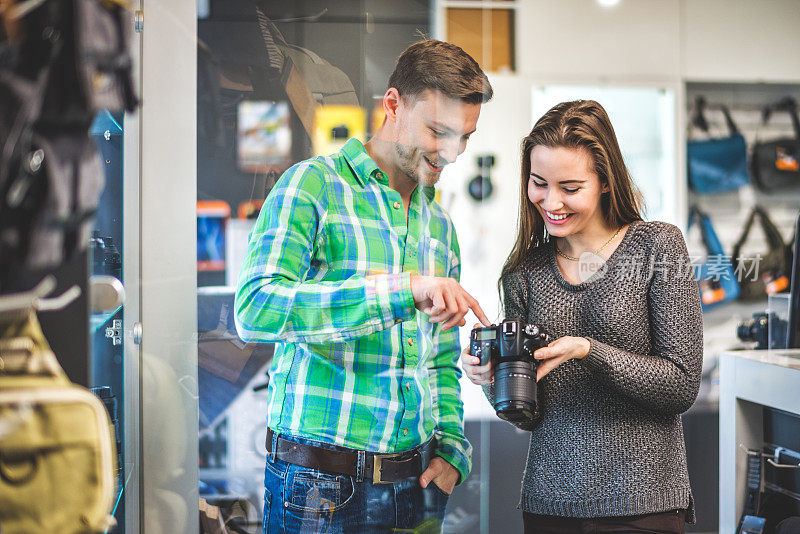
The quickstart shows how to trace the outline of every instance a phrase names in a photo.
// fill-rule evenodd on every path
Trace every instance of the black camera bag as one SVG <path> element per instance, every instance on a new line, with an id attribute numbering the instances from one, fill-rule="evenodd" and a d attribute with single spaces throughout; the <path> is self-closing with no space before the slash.
<path id="1" fill-rule="evenodd" d="M 16 10 L 14 3 L 3 15 L 17 28 L 13 39 L 0 43 L 0 259 L 0 293 L 16 273 L 29 269 L 53 269 L 86 247 L 93 215 L 104 183 L 104 170 L 88 132 L 95 114 L 101 110 L 133 110 L 137 103 L 133 88 L 131 59 L 127 49 L 130 15 L 119 0 L 42 0 Z"/>
<path id="2" fill-rule="evenodd" d="M 763 123 L 767 124 L 772 111 L 784 111 L 790 114 L 795 134 L 795 138 L 787 137 L 765 142 L 757 142 L 753 148 L 751 160 L 751 173 L 754 184 L 763 191 L 773 191 L 794 188 L 800 188 L 800 119 L 798 119 L 797 102 L 790 96 L 773 105 L 766 107 L 763 114 Z"/>
<path id="3" fill-rule="evenodd" d="M 766 212 L 761 206 L 755 205 L 751 211 L 743 228 L 742 233 L 734 246 L 732 257 L 736 273 L 741 273 L 739 277 L 740 294 L 738 299 L 747 301 L 764 299 L 767 295 L 788 290 L 788 277 L 791 271 L 792 259 L 791 248 L 785 244 L 779 231 Z M 758 218 L 764 233 L 768 249 L 765 254 L 759 254 L 760 258 L 750 257 L 741 258 L 741 249 L 747 240 L 756 217 Z M 748 276 L 748 266 L 758 261 L 756 277 Z"/>

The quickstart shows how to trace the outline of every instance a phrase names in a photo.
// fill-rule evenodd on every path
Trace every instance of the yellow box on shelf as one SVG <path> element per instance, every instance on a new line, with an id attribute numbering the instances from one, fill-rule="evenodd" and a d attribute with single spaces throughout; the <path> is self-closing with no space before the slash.
<path id="1" fill-rule="evenodd" d="M 337 152 L 349 138 L 356 138 L 365 143 L 366 138 L 366 113 L 361 107 L 346 105 L 321 105 L 316 108 L 313 134 L 313 149 L 315 155 L 327 155 Z"/>

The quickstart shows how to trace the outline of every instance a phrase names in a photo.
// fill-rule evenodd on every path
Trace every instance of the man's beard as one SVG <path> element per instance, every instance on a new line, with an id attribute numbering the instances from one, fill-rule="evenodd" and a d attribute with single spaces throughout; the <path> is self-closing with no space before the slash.
<path id="1" fill-rule="evenodd" d="M 417 149 L 411 148 L 407 146 L 396 143 L 395 150 L 398 157 L 400 170 L 413 182 L 421 185 L 427 187 L 435 185 L 438 181 L 439 175 L 432 172 L 430 177 L 426 176 L 421 177 L 419 167 L 423 164 L 421 152 Z M 418 154 L 417 158 L 413 157 Z"/>

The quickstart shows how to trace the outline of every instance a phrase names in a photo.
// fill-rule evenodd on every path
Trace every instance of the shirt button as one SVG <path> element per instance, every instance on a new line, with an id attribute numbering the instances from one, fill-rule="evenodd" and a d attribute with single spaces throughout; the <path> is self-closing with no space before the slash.
<path id="1" fill-rule="evenodd" d="M 407 342 L 409 346 L 413 346 L 414 345 L 414 341 L 413 338 L 409 338 L 407 341 Z"/>
<path id="2" fill-rule="evenodd" d="M 404 436 L 408 434 L 408 429 L 406 428 L 404 429 L 403 430 L 403 434 Z"/>
<path id="3" fill-rule="evenodd" d="M 401 203 L 399 201 L 395 201 L 393 205 L 394 209 L 399 210 L 401 207 Z"/>
<path id="4" fill-rule="evenodd" d="M 405 385 L 406 390 L 410 391 L 411 387 L 411 383 L 409 382 L 408 381 Z"/>

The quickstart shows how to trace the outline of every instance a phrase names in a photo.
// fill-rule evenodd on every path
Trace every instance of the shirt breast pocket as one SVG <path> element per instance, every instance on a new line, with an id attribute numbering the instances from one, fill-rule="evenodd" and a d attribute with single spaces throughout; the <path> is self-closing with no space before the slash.
<path id="1" fill-rule="evenodd" d="M 450 249 L 445 243 L 433 237 L 427 236 L 422 236 L 417 249 L 419 273 L 422 275 L 444 277 L 448 276 L 452 267 L 453 262 L 450 256 Z"/>

